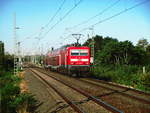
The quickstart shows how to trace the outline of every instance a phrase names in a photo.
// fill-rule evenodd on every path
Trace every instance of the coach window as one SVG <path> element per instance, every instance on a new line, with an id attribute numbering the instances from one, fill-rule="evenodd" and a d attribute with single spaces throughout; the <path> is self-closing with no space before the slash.
<path id="1" fill-rule="evenodd" d="M 71 50 L 71 56 L 78 56 L 79 54 L 79 50 Z"/>

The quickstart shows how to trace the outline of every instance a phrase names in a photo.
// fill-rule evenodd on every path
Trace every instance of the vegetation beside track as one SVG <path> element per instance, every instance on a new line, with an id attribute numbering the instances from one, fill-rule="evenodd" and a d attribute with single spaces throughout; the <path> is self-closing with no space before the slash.
<path id="1" fill-rule="evenodd" d="M 98 36 L 98 35 L 90 39 L 88 39 L 83 45 L 91 47 L 94 39 L 95 47 L 94 46 L 95 59 L 95 63 L 92 69 L 91 68 L 92 76 L 94 76 L 96 78 L 114 82 L 126 85 L 145 91 L 150 92 L 150 45 L 146 39 L 142 39 L 138 41 L 137 45 L 133 45 L 132 42 L 128 41 L 118 41 L 118 40 L 111 37 L 106 37 Z M 146 72 L 143 72 L 143 67 L 145 67 Z"/>
<path id="2" fill-rule="evenodd" d="M 34 96 L 28 93 L 21 93 L 21 89 L 20 89 L 19 85 L 21 81 L 21 78 L 17 76 L 14 76 L 12 72 L 12 71 L 7 72 L 3 71 L 2 73 L 1 71 L 0 81 L 0 85 L 1 101 L 0 99 L 1 103 L 1 109 L 2 107 L 1 112 L 4 113 L 21 113 L 23 112 L 19 112 L 23 110 L 25 113 L 25 111 L 29 113 L 34 113 L 36 109 L 38 103 L 36 99 L 35 100 Z M 25 110 L 25 106 L 27 106 L 26 108 Z"/>
<path id="3" fill-rule="evenodd" d="M 150 71 L 144 74 L 142 72 L 142 66 L 131 66 L 133 65 L 127 66 L 116 66 L 98 65 L 100 66 L 96 66 L 96 67 L 91 69 L 91 71 L 94 77 L 98 79 L 102 79 L 102 80 L 114 82 L 125 85 L 130 86 L 134 88 L 142 90 L 148 92 L 150 92 Z M 146 66 L 146 70 L 148 67 L 149 66 Z"/>
<path id="4" fill-rule="evenodd" d="M 1 41 L 0 50 L 2 50 L 0 53 L 0 109 L 1 107 L 0 112 L 3 113 L 35 113 L 36 108 L 38 103 L 34 96 L 28 93 L 21 93 L 20 83 L 22 82 L 22 78 L 13 74 L 13 55 L 5 54 L 4 53 L 4 45 Z"/>

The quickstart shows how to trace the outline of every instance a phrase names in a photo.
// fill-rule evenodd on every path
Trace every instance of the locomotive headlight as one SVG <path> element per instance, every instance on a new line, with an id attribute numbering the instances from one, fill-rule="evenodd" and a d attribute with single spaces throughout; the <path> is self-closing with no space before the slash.
<path id="1" fill-rule="evenodd" d="M 81 59 L 81 61 L 88 61 L 88 59 Z"/>
<path id="2" fill-rule="evenodd" d="M 78 61 L 78 59 L 71 59 L 71 61 Z"/>

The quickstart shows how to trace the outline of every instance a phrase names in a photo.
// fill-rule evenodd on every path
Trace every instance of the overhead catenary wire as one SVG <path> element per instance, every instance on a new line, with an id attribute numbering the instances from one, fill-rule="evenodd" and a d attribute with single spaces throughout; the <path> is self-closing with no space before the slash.
<path id="1" fill-rule="evenodd" d="M 117 0 L 111 4 L 107 7 L 105 8 L 101 11 L 95 15 L 80 23 L 76 25 L 75 25 L 72 27 L 66 28 L 69 29 L 73 29 L 87 23 L 93 19 L 101 15 L 112 8 L 113 7 L 118 4 L 121 0 Z M 70 34 L 66 36 L 67 37 L 63 39 L 66 39 L 72 34 Z M 72 33 L 73 35 L 73 32 Z"/>
<path id="2" fill-rule="evenodd" d="M 49 26 L 49 25 L 54 19 L 62 8 L 66 1 L 67 0 L 63 0 L 63 1 L 59 7 L 56 11 L 55 13 L 50 19 L 47 24 L 44 25 L 44 27 L 41 27 L 38 37 L 35 38 L 39 40 L 38 41 L 37 44 L 35 48 L 37 48 L 39 45 L 40 39 L 41 41 L 41 36 L 43 32 L 44 29 Z"/>
<path id="3" fill-rule="evenodd" d="M 27 39 L 30 39 L 31 38 L 37 34 L 39 33 L 38 37 L 40 37 L 42 35 L 43 29 L 45 29 L 54 19 L 62 8 L 66 1 L 67 0 L 63 0 L 63 1 L 55 13 L 49 20 L 47 24 L 43 25 L 44 26 L 40 28 L 40 31 L 38 31 L 26 37 L 22 40 L 19 42 L 23 42 Z"/>
<path id="4" fill-rule="evenodd" d="M 100 12 L 93 16 L 82 22 L 78 24 L 73 26 L 74 27 L 67 28 L 69 29 L 73 29 L 87 23 L 93 19 L 101 15 L 110 9 L 121 1 L 122 0 L 118 0 L 116 1 L 104 9 Z"/>
<path id="5" fill-rule="evenodd" d="M 132 6 L 121 11 L 120 12 L 113 15 L 109 17 L 105 18 L 104 19 L 97 22 L 96 23 L 84 28 L 77 32 L 75 33 L 79 33 L 83 31 L 87 30 L 92 27 L 92 28 L 97 25 L 104 22 L 109 20 L 124 13 L 139 6 L 148 2 L 150 2 L 150 0 L 145 0 Z M 72 34 L 70 34 L 65 38 L 67 38 Z"/>
<path id="6" fill-rule="evenodd" d="M 26 37 L 20 41 L 21 43 L 28 39 L 32 38 L 34 36 L 40 32 L 38 31 Z"/>
<path id="7" fill-rule="evenodd" d="M 74 7 L 71 8 L 64 16 L 51 27 L 43 36 L 44 37 L 41 37 L 43 30 L 44 29 L 52 22 L 58 13 L 62 8 L 66 1 L 67 0 L 63 0 L 62 4 L 60 6 L 56 12 L 47 24 L 46 23 L 44 27 L 41 27 L 40 31 L 37 32 L 32 35 L 37 35 L 35 34 L 39 33 L 38 38 L 39 40 L 45 37 L 52 29 L 64 19 L 78 6 L 83 0 L 81 0 L 75 3 Z M 30 39 L 32 37 L 27 37 L 23 39 L 22 42 L 27 39 Z"/>
<path id="8" fill-rule="evenodd" d="M 55 28 L 56 24 L 57 25 L 63 20 L 76 8 L 83 0 L 81 0 L 77 2 L 74 6 L 74 7 L 71 8 L 64 16 L 51 27 L 50 28 L 43 36 L 42 38 L 44 38 L 51 30 Z"/>
<path id="9" fill-rule="evenodd" d="M 39 39 L 40 40 L 46 36 L 49 32 L 51 30 L 64 19 L 78 6 L 83 0 L 81 0 L 75 4 L 74 7 L 71 8 L 58 22 L 57 20 L 57 23 L 52 26 L 44 35 L 42 38 L 40 37 L 42 34 L 42 28 L 40 33 L 39 34 L 38 40 Z M 60 9 L 61 9 L 65 1 L 64 1 L 59 8 Z M 52 16 L 55 17 L 55 16 L 56 15 Z M 58 12 L 57 10 L 56 12 Z"/>
<path id="10" fill-rule="evenodd" d="M 67 0 L 63 0 L 63 1 L 60 6 L 55 13 L 50 19 L 46 25 L 42 27 L 44 28 L 48 26 L 54 19 L 62 8 L 66 1 Z"/>
<path id="11" fill-rule="evenodd" d="M 97 22 L 96 23 L 89 26 L 85 28 L 84 28 L 78 32 L 76 33 L 79 33 L 90 28 L 91 27 L 93 27 L 99 24 L 109 20 L 122 14 L 137 7 L 148 2 L 150 2 L 150 0 L 145 0 L 132 6 L 121 11 L 120 12 L 113 15 L 109 17 L 105 18 L 104 19 Z"/>

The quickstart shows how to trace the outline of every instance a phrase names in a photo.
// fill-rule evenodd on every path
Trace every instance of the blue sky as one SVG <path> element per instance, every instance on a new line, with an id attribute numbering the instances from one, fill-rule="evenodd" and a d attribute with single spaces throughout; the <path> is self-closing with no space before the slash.
<path id="1" fill-rule="evenodd" d="M 87 29 L 81 32 L 78 32 L 85 28 L 86 28 L 95 23 L 99 21 L 109 17 L 125 9 L 133 6 L 145 0 L 88 0 L 84 0 L 56 26 L 43 38 L 44 34 L 58 21 L 73 7 L 74 7 L 76 3 L 81 0 L 66 0 L 63 6 L 51 23 L 46 27 L 44 27 L 55 13 L 58 8 L 62 4 L 63 0 L 0 0 L 0 38 L 5 44 L 6 51 L 13 53 L 13 43 L 14 45 L 13 38 L 13 15 L 15 11 L 16 17 L 17 27 L 21 27 L 17 31 L 17 40 L 22 41 L 21 48 L 24 54 L 29 54 L 38 53 L 42 51 L 47 52 L 48 48 L 52 47 L 57 48 L 68 43 L 75 42 L 75 39 L 68 34 L 74 33 L 80 33 L 84 35 L 79 42 L 83 43 L 87 38 L 87 34 L 91 35 L 91 31 Z M 138 40 L 144 37 L 150 42 L 150 16 L 149 12 L 150 8 L 150 2 L 148 2 L 135 8 L 120 15 L 102 23 L 98 24 L 94 27 L 94 34 L 105 36 L 110 36 L 116 38 L 120 41 L 128 40 L 136 44 Z M 110 8 L 99 16 L 93 19 L 87 23 L 72 29 L 66 29 L 72 27 L 84 21 L 100 12 L 117 1 L 118 1 L 116 5 Z M 41 40 L 36 39 L 41 37 Z M 45 28 L 41 30 L 42 26 Z M 26 38 L 29 37 L 29 39 Z"/>

